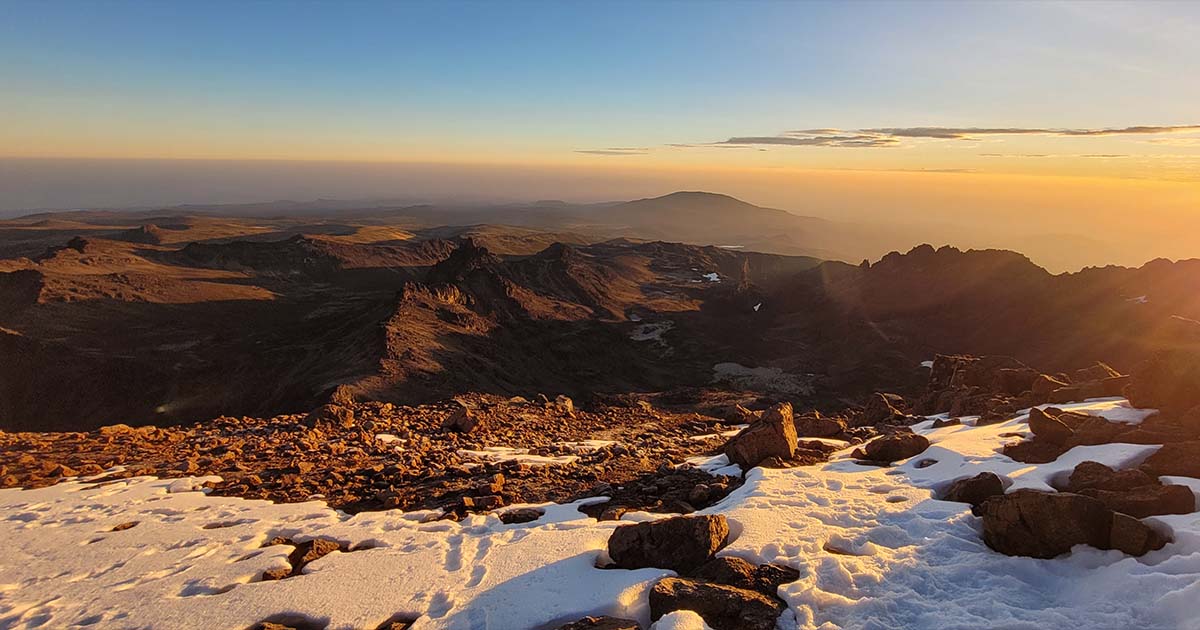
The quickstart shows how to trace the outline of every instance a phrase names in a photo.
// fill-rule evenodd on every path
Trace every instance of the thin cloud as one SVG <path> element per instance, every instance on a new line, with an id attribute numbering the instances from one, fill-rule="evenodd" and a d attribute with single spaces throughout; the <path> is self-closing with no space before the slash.
<path id="1" fill-rule="evenodd" d="M 775 135 L 737 136 L 718 142 L 668 145 L 673 147 L 692 148 L 730 146 L 800 146 L 855 148 L 879 148 L 896 147 L 911 139 L 968 141 L 990 136 L 1016 135 L 1058 137 L 1092 137 L 1134 135 L 1162 135 L 1175 133 L 1200 131 L 1200 124 L 1182 125 L 1145 125 L 1105 128 L 982 127 L 887 127 L 846 130 L 827 128 L 802 129 L 787 131 Z M 1162 139 L 1166 145 L 1169 139 Z"/>
<path id="2" fill-rule="evenodd" d="M 646 155 L 650 152 L 648 148 L 644 147 L 609 147 L 611 148 L 596 149 L 576 150 L 577 153 L 596 155 L 615 156 Z"/>
<path id="3" fill-rule="evenodd" d="M 1077 158 L 1100 159 L 1108 159 L 1127 158 L 1132 156 L 1128 154 L 1021 154 L 999 153 L 980 153 L 979 157 L 996 158 L 1031 159 L 1054 158 Z"/>

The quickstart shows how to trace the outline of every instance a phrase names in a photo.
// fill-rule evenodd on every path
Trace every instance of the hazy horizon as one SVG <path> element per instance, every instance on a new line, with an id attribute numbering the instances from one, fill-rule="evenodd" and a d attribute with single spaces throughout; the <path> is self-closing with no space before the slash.
<path id="1" fill-rule="evenodd" d="M 941 226 L 927 237 L 1027 251 L 1031 241 L 1063 236 L 1061 247 L 1094 247 L 1114 264 L 1200 255 L 1200 118 L 1200 82 L 1180 79 L 1200 75 L 1200 5 L 1177 3 L 892 3 L 855 7 L 833 3 L 763 4 L 748 12 L 732 4 L 590 4 L 362 3 L 347 11 L 333 4 L 229 3 L 224 11 L 191 5 L 127 2 L 10 4 L 0 31 L 0 80 L 7 86 L 0 132 L 0 214 L 45 209 L 381 198 L 505 202 L 553 198 L 576 202 L 626 200 L 682 190 L 707 190 L 803 215 L 878 225 Z"/>

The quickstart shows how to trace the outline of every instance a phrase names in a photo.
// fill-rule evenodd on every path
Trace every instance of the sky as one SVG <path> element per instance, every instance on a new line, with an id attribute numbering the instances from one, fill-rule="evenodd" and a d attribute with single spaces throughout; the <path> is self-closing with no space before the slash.
<path id="1" fill-rule="evenodd" d="M 599 200 L 722 186 L 725 192 L 797 212 L 855 219 L 911 215 L 940 221 L 978 215 L 980 221 L 1086 221 L 1095 207 L 1104 216 L 1136 208 L 1159 221 L 1191 220 L 1200 198 L 1200 3 L 610 2 L 150 2 L 0 1 L 0 209 L 367 196 Z"/>

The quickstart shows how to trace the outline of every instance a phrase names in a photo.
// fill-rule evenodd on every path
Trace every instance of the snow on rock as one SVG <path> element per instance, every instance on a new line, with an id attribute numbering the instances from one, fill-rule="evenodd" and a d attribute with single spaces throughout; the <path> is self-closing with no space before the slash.
<path id="1" fill-rule="evenodd" d="M 712 630 L 697 613 L 690 611 L 682 610 L 670 613 L 665 615 L 652 625 L 650 630 Z"/>
<path id="2" fill-rule="evenodd" d="M 721 280 L 720 274 L 716 272 L 709 273 L 703 274 L 703 278 L 710 282 L 720 282 Z"/>
<path id="3" fill-rule="evenodd" d="M 0 536 L 8 543 L 0 559 L 0 628 L 42 627 L 240 628 L 281 613 L 311 618 L 333 629 L 372 628 L 394 617 L 417 618 L 416 629 L 542 630 L 593 614 L 635 619 L 649 627 L 648 590 L 668 570 L 596 570 L 616 522 L 597 522 L 578 512 L 580 503 L 536 506 L 545 512 L 536 522 L 504 525 L 496 515 L 474 515 L 461 522 L 435 520 L 437 513 L 371 512 L 348 516 L 315 502 L 282 505 L 198 493 L 202 479 L 164 480 L 143 477 L 100 484 L 71 481 L 36 490 L 0 490 Z M 1027 433 L 1026 413 L 1002 423 L 977 427 L 972 422 L 933 429 L 932 419 L 913 427 L 933 443 L 920 457 L 890 468 L 855 464 L 847 447 L 824 465 L 786 469 L 751 469 L 743 486 L 701 513 L 726 515 L 732 542 L 718 554 L 784 564 L 800 570 L 800 579 L 778 589 L 790 610 L 780 618 L 780 628 L 809 630 L 911 628 L 1041 627 L 1200 629 L 1200 513 L 1151 517 L 1146 522 L 1174 537 L 1172 544 L 1139 558 L 1082 546 L 1052 561 L 1006 556 L 987 549 L 967 504 L 937 500 L 938 492 L 952 481 L 990 470 L 1010 480 L 1009 488 L 1047 489 L 1081 461 L 1092 460 L 1116 467 L 1135 465 L 1159 447 L 1123 444 L 1077 447 L 1048 465 L 1019 464 L 998 453 L 1008 434 Z M 267 582 L 258 581 L 264 570 L 285 567 L 291 546 L 261 547 L 275 535 L 302 542 L 319 536 L 336 540 L 344 547 L 306 565 L 303 575 Z M 1114 398 L 1061 407 L 1136 421 L 1146 413 Z M 678 611 L 658 620 L 657 630 L 705 628 L 697 615 Z M 735 472 L 722 455 L 694 460 L 706 470 Z M 1187 485 L 1200 496 L 1200 479 L 1168 477 L 1163 482 Z M 624 521 L 653 520 L 663 515 L 630 512 Z"/>

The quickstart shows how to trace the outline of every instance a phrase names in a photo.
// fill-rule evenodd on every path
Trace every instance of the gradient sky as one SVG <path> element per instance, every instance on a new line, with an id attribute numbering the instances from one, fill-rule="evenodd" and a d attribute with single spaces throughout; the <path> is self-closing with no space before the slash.
<path id="1" fill-rule="evenodd" d="M 1179 184 L 1169 196 L 1200 199 L 1200 3 L 700 3 L 200 2 L 0 1 L 0 157 L 354 161 L 439 164 L 449 171 L 499 165 L 620 172 L 705 173 L 704 178 L 765 177 L 760 201 L 787 197 L 796 179 L 768 174 L 886 172 L 1151 180 Z M 528 197 L 570 197 L 570 190 L 530 190 Z M 616 185 L 608 196 L 592 190 L 583 196 L 618 197 L 628 191 Z"/>

